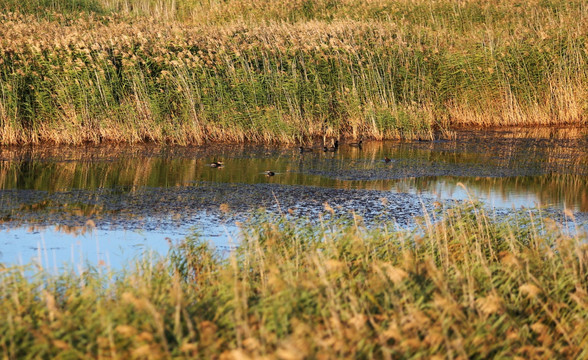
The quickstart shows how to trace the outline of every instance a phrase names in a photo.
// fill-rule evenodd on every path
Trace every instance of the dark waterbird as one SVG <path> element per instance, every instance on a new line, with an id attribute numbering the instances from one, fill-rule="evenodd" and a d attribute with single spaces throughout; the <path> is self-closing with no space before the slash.
<path id="1" fill-rule="evenodd" d="M 270 177 L 270 176 L 274 176 L 276 174 L 273 171 L 267 170 L 263 173 L 267 176 Z"/>
<path id="2" fill-rule="evenodd" d="M 216 161 L 208 165 L 211 167 L 216 168 L 218 168 L 223 167 L 224 163 L 221 161 Z"/>
<path id="3" fill-rule="evenodd" d="M 324 152 L 333 152 L 337 151 L 337 147 L 333 146 L 334 147 L 328 147 L 324 146 L 323 149 Z"/>
<path id="4" fill-rule="evenodd" d="M 299 149 L 300 153 L 308 152 L 312 152 L 313 150 L 312 148 L 308 148 L 300 146 Z"/>
<path id="5" fill-rule="evenodd" d="M 391 162 L 391 159 L 386 156 L 383 160 L 386 164 L 387 163 Z"/>

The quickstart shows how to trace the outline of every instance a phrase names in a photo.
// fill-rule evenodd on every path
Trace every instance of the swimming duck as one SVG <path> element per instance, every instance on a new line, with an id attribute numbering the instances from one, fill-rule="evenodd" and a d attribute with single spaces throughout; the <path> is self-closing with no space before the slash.
<path id="1" fill-rule="evenodd" d="M 388 163 L 392 160 L 386 156 L 385 157 L 383 160 L 385 163 Z"/>
<path id="2" fill-rule="evenodd" d="M 333 146 L 334 147 L 328 147 L 324 146 L 323 149 L 324 152 L 333 152 L 337 151 L 337 147 Z"/>
<path id="3" fill-rule="evenodd" d="M 314 150 L 311 148 L 306 148 L 301 146 L 299 147 L 300 153 L 308 152 L 312 152 Z"/>
<path id="4" fill-rule="evenodd" d="M 362 146 L 362 140 L 361 140 L 358 142 L 349 143 L 348 145 L 352 147 L 356 147 L 361 148 Z"/>
<path id="5" fill-rule="evenodd" d="M 273 171 L 267 170 L 263 173 L 267 176 L 270 177 L 270 176 L 274 176 L 276 174 Z"/>
<path id="6" fill-rule="evenodd" d="M 211 167 L 216 168 L 223 167 L 224 163 L 221 161 L 216 161 L 208 165 Z"/>
<path id="7" fill-rule="evenodd" d="M 333 147 L 336 149 L 338 149 L 339 143 L 338 139 L 337 141 L 336 139 L 333 143 Z"/>

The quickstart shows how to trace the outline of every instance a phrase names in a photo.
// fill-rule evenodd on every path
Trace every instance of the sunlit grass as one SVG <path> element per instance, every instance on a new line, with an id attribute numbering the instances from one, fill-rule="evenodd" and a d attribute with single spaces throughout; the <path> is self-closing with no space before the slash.
<path id="1" fill-rule="evenodd" d="M 73 272 L 57 277 L 43 275 L 42 268 L 26 275 L 21 267 L 3 267 L 0 276 L 0 351 L 4 358 L 47 357 L 136 358 L 202 357 L 245 358 L 249 357 L 288 358 L 320 357 L 329 358 L 418 358 L 436 356 L 440 358 L 541 357 L 586 358 L 585 342 L 588 335 L 588 246 L 584 235 L 572 235 L 547 219 L 521 214 L 509 222 L 492 220 L 481 208 L 468 207 L 446 210 L 441 221 L 434 223 L 426 221 L 413 232 L 395 231 L 390 227 L 364 228 L 359 217 L 350 223 L 323 222 L 314 226 L 279 218 L 266 218 L 246 227 L 240 249 L 223 259 L 195 238 L 189 238 L 159 261 L 139 261 L 122 273 L 106 274 L 104 267 L 90 268 L 81 274 Z"/>
<path id="2" fill-rule="evenodd" d="M 582 1 L 557 1 L 525 3 L 472 1 L 337 2 L 317 0 L 287 2 L 273 1 L 246 1 L 38 0 L 23 5 L 12 0 L 2 0 L 0 20 L 0 142 L 4 144 L 49 142 L 79 144 L 85 142 L 165 142 L 179 144 L 201 144 L 207 141 L 238 142 L 244 141 L 294 143 L 317 137 L 390 138 L 432 138 L 434 132 L 456 126 L 492 126 L 585 123 L 588 106 L 586 29 L 587 10 Z"/>

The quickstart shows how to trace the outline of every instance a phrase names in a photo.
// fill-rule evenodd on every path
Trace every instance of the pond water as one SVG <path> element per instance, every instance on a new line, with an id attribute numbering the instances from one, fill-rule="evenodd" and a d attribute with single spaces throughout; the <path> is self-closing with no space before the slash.
<path id="1" fill-rule="evenodd" d="M 395 221 L 400 227 L 410 226 L 413 218 L 435 204 L 476 198 L 488 206 L 506 212 L 516 209 L 540 206 L 550 211 L 569 210 L 582 220 L 588 212 L 588 130 L 575 128 L 459 131 L 455 140 L 400 142 L 365 142 L 361 148 L 351 147 L 342 140 L 337 152 L 323 152 L 322 144 L 316 143 L 312 152 L 300 153 L 297 147 L 222 146 L 214 145 L 199 147 L 112 146 L 0 148 L 0 263 L 26 263 L 34 259 L 47 268 L 88 262 L 102 266 L 119 268 L 130 258 L 139 256 L 148 249 L 164 254 L 170 242 L 178 241 L 195 231 L 221 249 L 230 249 L 238 243 L 238 221 L 244 221 L 259 207 L 291 216 L 316 218 L 325 214 L 325 202 L 339 213 L 357 212 L 367 220 L 380 219 Z M 215 169 L 209 165 L 216 160 L 225 164 Z M 276 175 L 268 177 L 263 173 L 270 169 Z"/>

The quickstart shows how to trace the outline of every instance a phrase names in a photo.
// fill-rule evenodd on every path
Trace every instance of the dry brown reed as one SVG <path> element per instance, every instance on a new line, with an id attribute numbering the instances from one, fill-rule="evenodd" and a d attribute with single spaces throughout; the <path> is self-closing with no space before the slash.
<path id="1" fill-rule="evenodd" d="M 352 223 L 322 222 L 317 228 L 283 219 L 270 218 L 245 228 L 242 246 L 223 261 L 204 244 L 192 237 L 171 252 L 165 260 L 138 262 L 122 274 L 99 275 L 104 271 L 69 272 L 57 277 L 44 275 L 42 269 L 35 270 L 35 276 L 26 276 L 22 267 L 0 267 L 0 330 L 0 351 L 5 358 L 40 357 L 141 358 L 159 359 L 200 357 L 229 359 L 266 358 L 270 359 L 327 358 L 586 358 L 588 294 L 587 273 L 588 249 L 584 238 L 557 227 L 553 221 L 522 214 L 509 222 L 492 220 L 480 207 L 446 209 L 440 221 L 426 220 L 416 233 L 393 231 L 386 225 L 369 231 L 357 216 Z"/>
<path id="2" fill-rule="evenodd" d="M 456 126 L 485 126 L 585 124 L 587 103 L 586 9 L 579 0 L 514 5 L 504 0 L 491 5 L 484 1 L 399 2 L 395 3 L 346 1 L 330 8 L 329 1 L 306 1 L 284 4 L 278 1 L 258 1 L 255 5 L 244 1 L 214 2 L 121 0 L 103 1 L 99 5 L 116 13 L 47 13 L 6 12 L 0 15 L 0 116 L 3 144 L 48 142 L 77 144 L 85 142 L 166 142 L 180 144 L 199 144 L 209 141 L 240 142 L 246 141 L 296 143 L 313 137 L 336 136 L 376 138 L 432 138 L 434 132 Z M 257 21 L 244 22 L 238 14 L 244 13 Z M 329 19 L 317 16 L 326 8 Z M 151 12 L 152 16 L 133 16 Z M 302 17 L 290 16 L 300 11 Z"/>

